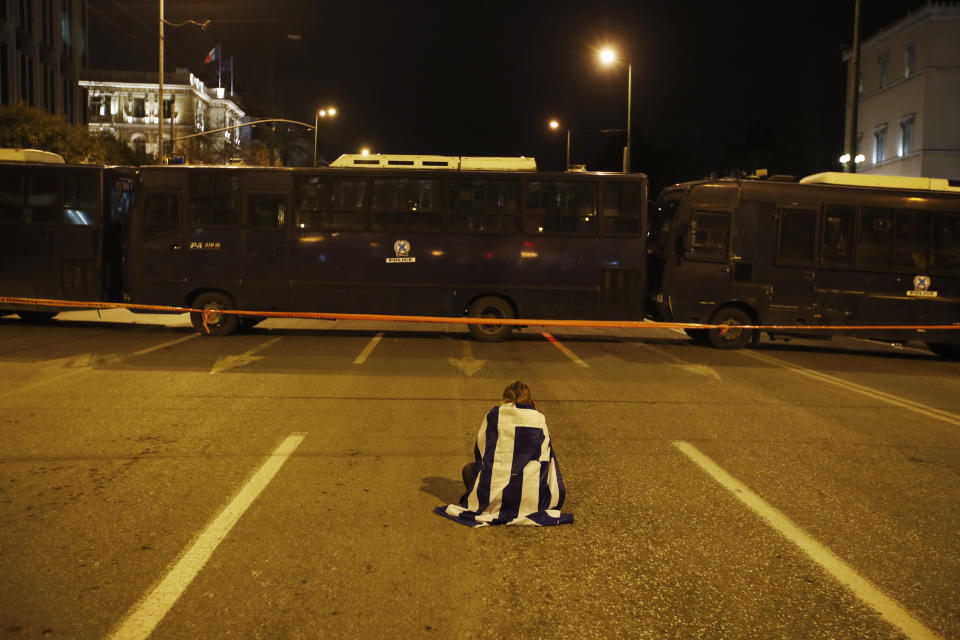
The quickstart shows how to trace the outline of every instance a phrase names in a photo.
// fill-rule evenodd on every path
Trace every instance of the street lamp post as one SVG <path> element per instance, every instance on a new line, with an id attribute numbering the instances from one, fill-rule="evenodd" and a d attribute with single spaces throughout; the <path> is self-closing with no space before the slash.
<path id="1" fill-rule="evenodd" d="M 329 117 L 332 118 L 336 116 L 337 112 L 336 108 L 332 107 L 327 107 L 329 108 L 317 110 L 315 114 L 315 124 L 314 129 L 315 135 L 313 152 L 313 167 L 317 167 L 317 158 L 318 136 L 319 120 L 321 117 L 325 118 Z"/>
<path id="2" fill-rule="evenodd" d="M 626 145 L 624 149 L 623 164 L 623 173 L 629 173 L 631 164 L 631 137 L 632 91 L 632 62 L 626 62 L 628 72 L 627 109 L 627 136 Z M 605 47 L 599 51 L 599 56 L 601 63 L 607 66 L 613 65 L 618 61 L 616 52 L 610 47 Z"/>
<path id="3" fill-rule="evenodd" d="M 570 165 L 571 132 L 569 128 L 566 129 L 566 154 L 565 159 L 563 162 L 564 170 L 568 172 Z M 559 120 L 553 119 L 548 122 L 549 127 L 553 130 L 559 129 L 560 125 Z"/>

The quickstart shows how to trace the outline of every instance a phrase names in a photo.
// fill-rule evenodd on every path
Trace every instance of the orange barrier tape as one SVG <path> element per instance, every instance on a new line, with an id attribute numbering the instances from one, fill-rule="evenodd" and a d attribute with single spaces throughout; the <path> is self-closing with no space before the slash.
<path id="1" fill-rule="evenodd" d="M 774 331 L 811 331 L 916 330 L 960 330 L 960 322 L 946 325 L 738 325 L 618 320 L 513 319 L 433 316 L 412 316 L 377 314 L 227 310 L 206 310 L 183 307 L 126 303 L 114 303 L 9 297 L 0 296 L 0 304 L 12 304 L 60 308 L 93 309 L 110 309 L 117 308 L 164 313 L 202 313 L 204 329 L 209 333 L 208 323 L 210 315 L 215 313 L 266 318 L 287 318 L 337 320 L 407 322 L 423 323 L 508 325 L 515 326 L 545 326 L 603 328 L 658 329 L 720 329 L 722 334 L 731 329 Z"/>

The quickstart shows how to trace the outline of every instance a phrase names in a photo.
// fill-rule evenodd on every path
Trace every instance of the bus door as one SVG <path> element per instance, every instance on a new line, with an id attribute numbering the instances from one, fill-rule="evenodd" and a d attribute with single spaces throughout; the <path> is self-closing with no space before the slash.
<path id="1" fill-rule="evenodd" d="M 820 324 L 820 302 L 817 291 L 817 271 L 815 262 L 819 209 L 814 207 L 779 206 L 776 214 L 777 228 L 775 261 L 770 280 L 769 308 L 771 315 L 765 322 L 796 324 Z"/>
<path id="2" fill-rule="evenodd" d="M 241 221 L 242 198 L 241 171 L 189 171 L 188 184 L 188 211 L 183 249 L 185 276 L 191 290 L 202 289 L 219 289 L 230 295 L 238 306 L 246 306 L 244 299 L 247 293 L 241 289 L 242 242 Z"/>
<path id="3" fill-rule="evenodd" d="M 671 300 L 674 318 L 707 323 L 712 309 L 733 298 L 730 253 L 730 236 L 732 209 L 711 207 L 696 207 L 686 222 L 679 227 L 677 236 L 679 255 L 677 261 L 665 267 L 665 284 Z"/>
<path id="4" fill-rule="evenodd" d="M 291 211 L 288 192 L 260 193 L 248 193 L 246 197 L 246 215 L 243 230 L 241 277 L 244 283 L 245 297 L 251 308 L 268 309 L 282 308 L 286 306 L 290 280 L 289 269 L 290 251 L 288 245 L 288 232 Z"/>
<path id="5" fill-rule="evenodd" d="M 127 268 L 132 277 L 128 279 L 127 286 L 133 297 L 134 303 L 183 305 L 184 258 L 184 241 L 181 226 L 181 195 L 179 191 L 145 189 L 137 209 L 142 214 L 139 223 L 131 226 L 133 237 L 129 243 L 130 248 L 125 258 L 128 262 Z"/>

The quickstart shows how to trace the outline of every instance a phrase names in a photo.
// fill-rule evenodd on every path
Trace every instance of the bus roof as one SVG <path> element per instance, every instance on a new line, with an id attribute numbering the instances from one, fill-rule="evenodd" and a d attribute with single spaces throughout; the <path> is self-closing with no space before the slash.
<path id="1" fill-rule="evenodd" d="M 954 192 L 960 192 L 960 186 L 947 179 L 919 177 L 878 175 L 837 172 L 822 172 L 802 178 L 799 182 L 806 184 L 826 184 L 907 189 Z"/>
<path id="2" fill-rule="evenodd" d="M 502 171 L 537 171 L 535 158 L 517 157 L 484 157 L 386 154 L 343 154 L 329 165 L 333 167 L 374 168 L 456 170 L 467 171 L 485 170 Z"/>
<path id="3" fill-rule="evenodd" d="M 46 151 L 34 149 L 4 148 L 0 148 L 0 161 L 5 162 L 29 162 L 59 164 L 65 164 L 64 158 L 58 154 Z"/>

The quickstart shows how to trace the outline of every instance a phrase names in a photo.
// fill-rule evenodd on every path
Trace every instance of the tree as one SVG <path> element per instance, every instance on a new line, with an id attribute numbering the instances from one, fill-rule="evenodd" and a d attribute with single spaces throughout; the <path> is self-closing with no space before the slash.
<path id="1" fill-rule="evenodd" d="M 21 104 L 0 106 L 0 148 L 32 148 L 60 154 L 69 163 L 125 164 L 129 165 L 140 164 L 147 160 L 147 155 L 138 153 L 107 133 L 90 133 L 85 126 L 69 124 L 62 116 L 51 114 L 39 108 Z"/>

